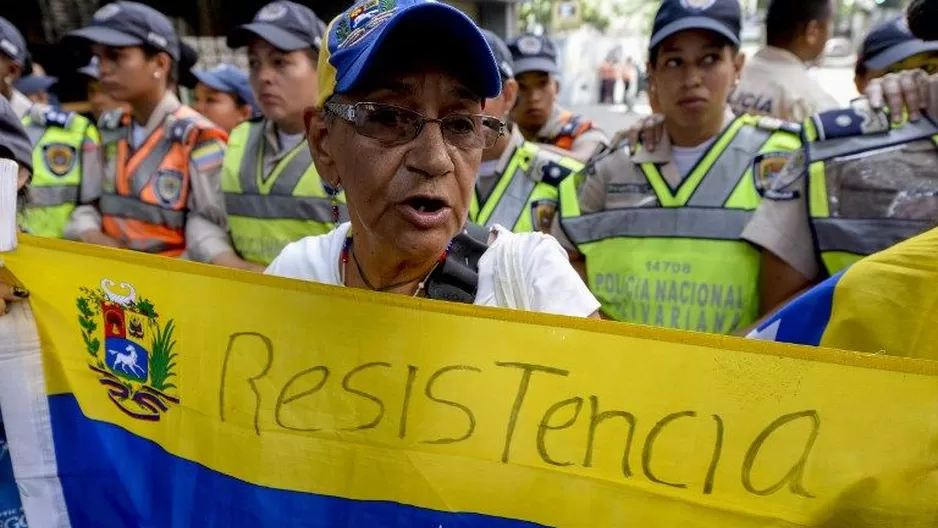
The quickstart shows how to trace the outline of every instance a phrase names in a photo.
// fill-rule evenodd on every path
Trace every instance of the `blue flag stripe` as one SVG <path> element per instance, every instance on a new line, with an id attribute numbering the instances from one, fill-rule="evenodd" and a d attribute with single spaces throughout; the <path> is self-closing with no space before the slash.
<path id="1" fill-rule="evenodd" d="M 49 399 L 59 476 L 65 494 L 70 520 L 74 528 L 113 526 L 190 527 L 269 526 L 300 526 L 318 528 L 365 526 L 369 527 L 492 528 L 534 528 L 540 524 L 479 514 L 443 512 L 391 502 L 357 500 L 275 489 L 256 485 L 216 472 L 201 465 L 172 455 L 150 440 L 138 437 L 117 426 L 85 418 L 73 395 L 54 395 Z"/>

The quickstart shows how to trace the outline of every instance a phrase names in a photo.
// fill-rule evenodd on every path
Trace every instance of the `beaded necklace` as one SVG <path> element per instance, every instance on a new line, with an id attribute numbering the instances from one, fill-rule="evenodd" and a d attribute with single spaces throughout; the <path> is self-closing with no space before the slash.
<path id="1" fill-rule="evenodd" d="M 342 285 L 346 285 L 347 269 L 350 255 L 355 264 L 358 272 L 363 281 L 368 288 L 374 291 L 385 292 L 404 285 L 412 281 L 408 280 L 377 288 L 370 283 L 365 274 L 354 251 L 352 233 L 350 229 L 343 244 L 343 246 L 340 256 L 341 268 L 340 272 Z M 419 282 L 413 297 L 419 296 L 425 290 L 426 282 L 439 265 L 445 261 L 453 244 L 452 239 L 443 250 L 434 265 L 423 279 Z"/>

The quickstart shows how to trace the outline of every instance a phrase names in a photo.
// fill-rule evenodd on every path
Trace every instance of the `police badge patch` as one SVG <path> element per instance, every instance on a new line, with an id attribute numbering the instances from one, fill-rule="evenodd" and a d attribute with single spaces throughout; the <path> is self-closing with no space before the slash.
<path id="1" fill-rule="evenodd" d="M 552 221 L 557 209 L 557 202 L 553 200 L 543 199 L 533 201 L 531 205 L 532 223 L 534 230 L 545 232 L 549 232 L 551 227 Z"/>
<path id="2" fill-rule="evenodd" d="M 47 169 L 55 176 L 62 177 L 69 173 L 75 165 L 77 157 L 77 152 L 76 148 L 69 145 L 56 143 L 52 144 L 44 145 L 42 149 L 43 155 L 43 161 Z"/>
<path id="3" fill-rule="evenodd" d="M 766 192 L 770 190 L 781 172 L 792 156 L 792 152 L 768 152 L 757 155 L 753 162 L 753 167 L 752 171 L 755 188 L 761 196 L 765 196 Z"/>
<path id="4" fill-rule="evenodd" d="M 154 179 L 155 193 L 159 200 L 165 205 L 170 205 L 178 201 L 181 195 L 182 191 L 183 176 L 180 172 L 171 170 L 161 170 Z"/>

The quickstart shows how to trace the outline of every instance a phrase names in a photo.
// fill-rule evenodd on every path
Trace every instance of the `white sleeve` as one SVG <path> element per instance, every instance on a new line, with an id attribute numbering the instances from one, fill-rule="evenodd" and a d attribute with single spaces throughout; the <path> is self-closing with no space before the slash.
<path id="1" fill-rule="evenodd" d="M 571 265 L 567 253 L 552 236 L 537 233 L 524 236 L 527 249 L 523 252 L 525 281 L 529 292 L 532 311 L 579 317 L 588 317 L 600 308 L 600 304 Z"/>

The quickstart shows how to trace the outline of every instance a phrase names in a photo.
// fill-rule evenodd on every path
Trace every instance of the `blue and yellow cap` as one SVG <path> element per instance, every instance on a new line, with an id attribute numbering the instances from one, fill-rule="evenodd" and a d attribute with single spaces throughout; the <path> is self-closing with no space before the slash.
<path id="1" fill-rule="evenodd" d="M 317 106 L 321 107 L 334 94 L 347 92 L 356 88 L 369 72 L 388 39 L 402 23 L 406 22 L 411 31 L 416 26 L 423 30 L 420 37 L 428 42 L 444 42 L 452 47 L 451 53 L 454 64 L 460 64 L 467 73 L 467 77 L 476 80 L 480 98 L 495 98 L 501 93 L 501 75 L 495 59 L 483 34 L 471 19 L 454 7 L 431 0 L 367 0 L 356 4 L 332 20 L 327 29 L 327 41 L 319 55 L 319 94 Z"/>

